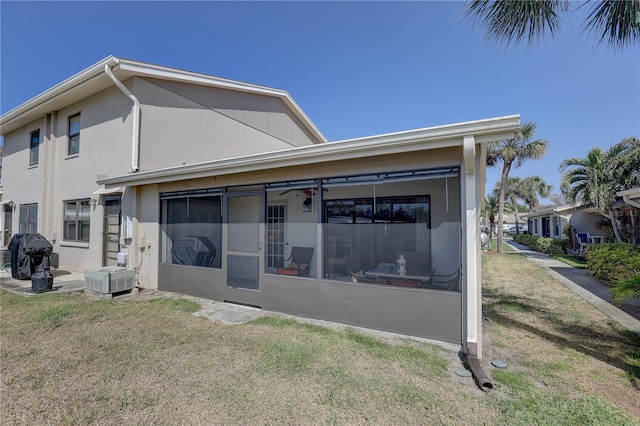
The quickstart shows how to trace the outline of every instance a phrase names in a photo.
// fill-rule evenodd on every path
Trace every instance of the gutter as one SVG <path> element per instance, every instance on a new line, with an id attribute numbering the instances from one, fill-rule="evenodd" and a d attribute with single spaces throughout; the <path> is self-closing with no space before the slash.
<path id="1" fill-rule="evenodd" d="M 137 98 L 126 88 L 122 82 L 117 79 L 113 73 L 109 64 L 105 64 L 104 69 L 105 72 L 115 84 L 126 96 L 130 98 L 133 103 L 133 124 L 132 147 L 132 156 L 131 171 L 135 172 L 139 171 L 139 143 L 140 121 L 140 104 Z M 115 63 L 119 63 L 118 59 Z"/>
<path id="2" fill-rule="evenodd" d="M 640 208 L 640 202 L 630 199 L 632 198 L 628 195 L 623 195 L 623 199 L 627 204 Z"/>

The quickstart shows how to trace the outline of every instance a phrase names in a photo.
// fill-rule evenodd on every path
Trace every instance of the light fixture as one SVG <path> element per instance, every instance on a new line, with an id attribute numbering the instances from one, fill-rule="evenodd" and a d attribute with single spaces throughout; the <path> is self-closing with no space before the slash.
<path id="1" fill-rule="evenodd" d="M 302 207 L 302 211 L 305 212 L 311 212 L 312 210 L 312 201 L 311 197 L 307 197 L 303 203 Z"/>

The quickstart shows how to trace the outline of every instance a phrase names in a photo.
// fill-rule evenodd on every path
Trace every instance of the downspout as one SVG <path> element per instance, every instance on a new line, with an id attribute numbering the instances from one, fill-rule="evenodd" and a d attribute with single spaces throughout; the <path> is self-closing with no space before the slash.
<path id="1" fill-rule="evenodd" d="M 478 238 L 477 225 L 477 211 L 476 176 L 478 172 L 476 168 L 476 144 L 474 135 L 468 135 L 463 137 L 463 159 L 465 187 L 466 233 L 465 255 L 466 271 L 464 303 L 464 309 L 466 324 L 466 337 L 463 352 L 470 370 L 479 388 L 486 393 L 493 389 L 493 384 L 484 372 L 478 358 L 478 347 L 481 346 L 482 327 L 481 320 L 481 292 L 478 286 L 477 242 Z"/>
<path id="2" fill-rule="evenodd" d="M 104 68 L 105 72 L 115 84 L 126 96 L 130 98 L 133 103 L 133 124 L 132 147 L 132 156 L 131 171 L 136 173 L 139 169 L 139 142 L 140 120 L 140 104 L 137 98 L 116 78 L 108 64 L 105 64 Z"/>

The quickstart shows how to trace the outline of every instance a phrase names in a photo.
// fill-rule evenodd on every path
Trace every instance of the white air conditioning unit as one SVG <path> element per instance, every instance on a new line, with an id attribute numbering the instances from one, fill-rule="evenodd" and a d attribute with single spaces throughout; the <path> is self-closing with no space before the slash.
<path id="1" fill-rule="evenodd" d="M 84 271 L 85 285 L 85 289 L 104 294 L 111 294 L 133 289 L 136 284 L 135 273 L 135 269 L 128 269 L 116 266 L 108 266 L 96 269 L 87 269 Z"/>

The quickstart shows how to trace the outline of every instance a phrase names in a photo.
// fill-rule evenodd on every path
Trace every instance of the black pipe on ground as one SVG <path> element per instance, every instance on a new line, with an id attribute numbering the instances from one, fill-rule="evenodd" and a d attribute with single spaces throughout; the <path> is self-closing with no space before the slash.
<path id="1" fill-rule="evenodd" d="M 493 388 L 493 383 L 484 372 L 477 357 L 472 354 L 466 354 L 466 360 L 470 370 L 478 386 L 482 391 L 486 392 L 490 392 Z"/>

